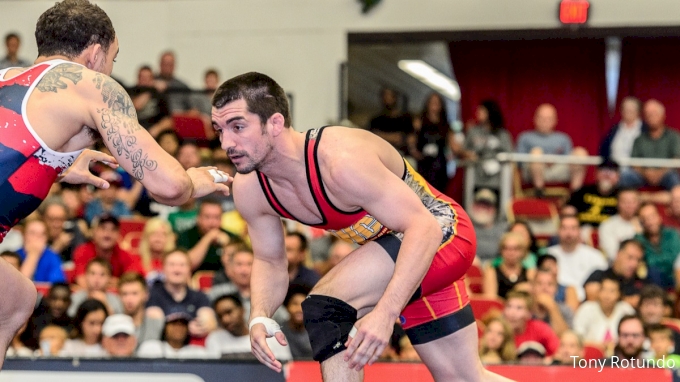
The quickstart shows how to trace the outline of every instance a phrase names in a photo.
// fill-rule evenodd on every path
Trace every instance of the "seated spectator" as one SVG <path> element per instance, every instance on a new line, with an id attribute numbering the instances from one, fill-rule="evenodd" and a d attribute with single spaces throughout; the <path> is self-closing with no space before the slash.
<path id="1" fill-rule="evenodd" d="M 412 136 L 414 131 L 411 117 L 409 114 L 402 112 L 398 101 L 399 95 L 394 89 L 386 88 L 380 89 L 380 99 L 383 109 L 380 114 L 371 120 L 369 126 L 369 130 L 385 140 L 398 150 L 404 154 L 407 150 L 407 140 Z"/>
<path id="2" fill-rule="evenodd" d="M 122 304 L 119 298 L 116 294 L 107 291 L 111 283 L 111 267 L 109 263 L 104 260 L 97 258 L 93 258 L 87 265 L 85 276 L 85 288 L 73 293 L 71 297 L 72 301 L 71 305 L 68 311 L 69 316 L 74 317 L 81 304 L 88 299 L 95 299 L 103 303 L 107 308 L 108 314 L 113 314 L 122 313 L 123 309 Z"/>
<path id="3" fill-rule="evenodd" d="M 525 131 L 518 137 L 516 150 L 520 153 L 538 155 L 563 155 L 588 156 L 587 150 L 580 147 L 574 148 L 571 139 L 567 134 L 554 131 L 558 121 L 555 106 L 548 104 L 542 104 L 536 110 L 534 118 L 535 131 Z M 542 195 L 546 182 L 570 183 L 570 190 L 576 190 L 582 187 L 586 174 L 585 167 L 580 165 L 554 164 L 546 164 L 536 162 L 523 167 L 523 178 L 532 183 L 536 190 L 538 196 Z"/>
<path id="4" fill-rule="evenodd" d="M 17 252 L 21 258 L 21 273 L 30 279 L 36 282 L 58 283 L 66 281 L 62 268 L 61 257 L 51 250 L 47 244 L 47 229 L 45 223 L 41 220 L 28 220 L 24 226 L 24 246 Z"/>
<path id="5" fill-rule="evenodd" d="M 198 213 L 195 226 L 194 227 L 179 234 L 177 242 L 177 246 L 187 250 L 191 260 L 191 266 L 193 271 L 206 270 L 216 271 L 221 267 L 220 253 L 231 240 L 230 234 L 226 231 L 220 228 L 221 222 L 222 211 L 220 203 L 214 200 L 206 199 L 201 202 Z"/>
<path id="6" fill-rule="evenodd" d="M 133 357 L 137 346 L 137 342 L 135 326 L 131 317 L 124 314 L 115 314 L 106 318 L 102 327 L 102 347 L 107 356 L 119 358 L 126 357 Z"/>
<path id="7" fill-rule="evenodd" d="M 487 296 L 493 298 L 499 297 L 504 299 L 509 291 L 519 284 L 528 282 L 533 279 L 536 271 L 535 269 L 529 270 L 523 267 L 522 261 L 527 254 L 528 249 L 523 237 L 518 234 L 510 233 L 505 233 L 500 240 L 500 256 L 502 260 L 501 264 L 497 266 L 488 266 L 484 269 L 483 282 L 483 293 Z"/>
<path id="8" fill-rule="evenodd" d="M 623 359 L 631 360 L 630 364 L 634 364 L 638 360 L 643 359 L 643 345 L 646 339 L 643 324 L 640 318 L 635 315 L 626 315 L 620 319 L 617 332 L 618 336 L 618 340 L 614 349 L 613 356 L 606 361 L 609 366 L 615 365 L 622 368 L 620 361 Z"/>
<path id="9" fill-rule="evenodd" d="M 191 337 L 189 328 L 190 322 L 195 320 L 188 313 L 182 312 L 176 312 L 165 317 L 165 324 L 161 340 L 148 340 L 142 343 L 137 352 L 137 356 L 141 358 L 162 358 L 185 359 L 200 359 L 215 358 L 211 353 L 209 353 L 205 347 L 190 344 Z"/>
<path id="10" fill-rule="evenodd" d="M 281 329 L 285 337 L 287 345 L 292 355 L 293 359 L 297 360 L 302 359 L 311 359 L 313 355 L 308 333 L 305 328 L 302 307 L 302 303 L 308 295 L 310 290 L 298 287 L 294 287 L 289 290 L 283 304 L 288 312 L 290 317 L 288 321 L 281 325 Z"/>
<path id="11" fill-rule="evenodd" d="M 164 92 L 164 88 L 160 81 L 155 81 L 151 67 L 147 65 L 139 67 L 138 74 L 137 84 L 128 90 L 137 114 L 140 125 L 149 131 L 152 136 L 156 137 L 162 131 L 173 128 L 172 124 L 172 120 L 168 118 L 170 114 L 166 95 Z"/>
<path id="12" fill-rule="evenodd" d="M 75 249 L 78 245 L 83 244 L 86 240 L 85 236 L 78 225 L 69 219 L 69 215 L 68 208 L 60 198 L 50 198 L 45 201 L 43 205 L 43 218 L 47 227 L 48 243 L 51 250 L 60 255 L 62 262 L 68 262 L 72 260 L 72 256 Z"/>
<path id="13" fill-rule="evenodd" d="M 653 353 L 651 359 L 655 361 L 655 365 L 665 368 L 675 368 L 680 367 L 680 355 L 671 353 L 671 349 L 675 349 L 675 338 L 672 329 L 660 324 L 654 324 L 646 327 L 647 335 L 650 341 L 650 346 Z"/>
<path id="14" fill-rule="evenodd" d="M 14 336 L 10 343 L 10 344 L 4 357 L 10 358 L 17 357 L 31 357 L 34 355 L 34 351 L 29 348 L 25 346 L 21 339 L 21 335 L 25 332 L 28 324 L 24 324 Z"/>
<path id="15" fill-rule="evenodd" d="M 179 149 L 181 139 L 175 130 L 165 130 L 160 133 L 156 136 L 156 140 L 160 147 L 164 149 L 167 153 L 176 158 L 177 153 Z"/>
<path id="16" fill-rule="evenodd" d="M 637 214 L 639 204 L 639 195 L 637 190 L 631 189 L 623 189 L 619 191 L 617 199 L 617 207 L 618 213 L 605 220 L 598 228 L 599 247 L 605 254 L 611 263 L 613 262 L 619 250 L 620 244 L 624 241 L 632 238 L 642 230 Z"/>
<path id="17" fill-rule="evenodd" d="M 195 141 L 189 140 L 184 140 L 180 145 L 177 152 L 176 158 L 181 165 L 186 169 L 192 168 L 193 167 L 200 167 L 202 162 L 200 154 L 200 149 Z"/>
<path id="18" fill-rule="evenodd" d="M 174 313 L 180 312 L 191 317 L 189 328 L 192 336 L 203 338 L 217 326 L 215 315 L 209 304 L 207 296 L 200 292 L 189 288 L 188 282 L 191 276 L 190 260 L 188 254 L 180 250 L 175 250 L 164 257 L 163 268 L 164 280 L 155 282 L 150 290 L 150 296 L 147 305 L 147 317 L 161 319 Z"/>
<path id="19" fill-rule="evenodd" d="M 200 200 L 209 199 L 213 199 L 221 203 L 222 211 L 227 216 L 234 216 L 226 213 L 235 213 L 237 214 L 234 200 L 232 194 L 226 195 L 219 193 L 215 193 L 204 197 Z M 228 174 L 231 179 L 236 175 L 236 168 L 228 157 L 226 158 L 220 158 L 212 160 L 212 165 L 218 169 L 218 170 Z M 226 151 L 220 148 L 220 151 L 226 155 Z M 225 216 L 223 215 L 223 221 Z"/>
<path id="20" fill-rule="evenodd" d="M 119 280 L 118 287 L 118 291 L 123 308 L 123 313 L 131 317 L 135 330 L 134 335 L 137 340 L 137 346 L 147 340 L 160 340 L 165 322 L 163 319 L 146 317 L 146 305 L 149 299 L 149 294 L 148 287 L 143 277 L 136 273 L 125 273 Z"/>
<path id="21" fill-rule="evenodd" d="M 249 247 L 239 238 L 231 240 L 229 244 L 225 247 L 220 256 L 220 259 L 222 266 L 219 270 L 214 272 L 213 278 L 212 289 L 219 288 L 219 285 L 231 283 L 228 270 L 232 258 L 235 253 L 241 251 L 250 251 Z M 209 295 L 212 302 L 213 297 L 219 297 L 218 295 L 214 295 L 210 290 Z M 231 293 L 226 293 L 218 292 L 221 294 L 229 294 Z M 230 290 L 233 286 L 229 286 Z"/>
<path id="22" fill-rule="evenodd" d="M 571 365 L 578 364 L 579 360 L 584 358 L 585 355 L 583 339 L 575 332 L 568 330 L 563 333 L 560 337 L 560 345 L 552 363 L 555 365 Z"/>
<path id="23" fill-rule="evenodd" d="M 168 219 L 175 233 L 179 234 L 189 230 L 195 227 L 198 214 L 198 209 L 196 199 L 190 197 L 184 204 L 180 205 L 177 211 L 174 211 L 168 214 Z"/>
<path id="24" fill-rule="evenodd" d="M 497 154 L 503 152 L 513 152 L 512 137 L 505 128 L 504 119 L 498 104 L 492 100 L 484 100 L 477 107 L 475 115 L 477 124 L 467 130 L 464 145 L 464 151 L 457 154 L 463 158 L 472 161 L 476 161 L 475 168 L 475 189 L 488 188 L 496 191 L 500 190 L 500 164 L 496 159 Z"/>
<path id="25" fill-rule="evenodd" d="M 642 243 L 644 250 L 644 259 L 648 268 L 648 281 L 664 288 L 675 288 L 677 281 L 674 274 L 674 265 L 680 253 L 680 235 L 676 230 L 662 225 L 661 217 L 656 206 L 650 203 L 643 203 L 638 212 L 638 216 L 643 229 L 641 234 L 636 235 L 635 239 Z"/>
<path id="26" fill-rule="evenodd" d="M 573 311 L 564 301 L 559 302 L 555 299 L 558 292 L 558 286 L 555 274 L 543 269 L 538 269 L 531 285 L 531 295 L 534 302 L 532 310 L 532 317 L 542 321 L 550 325 L 556 334 L 560 335 L 571 327 L 573 319 Z"/>
<path id="27" fill-rule="evenodd" d="M 663 215 L 663 225 L 673 228 L 680 231 L 680 185 L 679 185 L 672 188 L 670 194 L 670 204 Z"/>
<path id="28" fill-rule="evenodd" d="M 42 357 L 53 357 L 60 354 L 68 338 L 68 333 L 64 328 L 56 325 L 49 325 L 42 329 L 39 335 L 39 339 L 40 347 L 39 352 Z"/>
<path id="29" fill-rule="evenodd" d="M 593 301 L 597 300 L 602 281 L 605 277 L 616 278 L 619 282 L 621 287 L 622 299 L 627 302 L 633 307 L 637 307 L 641 289 L 647 281 L 637 276 L 637 271 L 644 255 L 644 249 L 639 241 L 630 239 L 623 242 L 611 267 L 606 270 L 596 270 L 589 276 L 585 283 L 584 287 L 586 295 L 586 300 Z"/>
<path id="30" fill-rule="evenodd" d="M 325 261 L 320 263 L 318 267 L 317 266 L 318 273 L 322 276 L 326 274 L 341 261 L 356 249 L 358 246 L 352 243 L 347 242 L 343 240 L 336 240 L 330 247 L 328 253 L 328 259 Z"/>
<path id="31" fill-rule="evenodd" d="M 24 333 L 22 340 L 26 346 L 37 350 L 39 346 L 38 341 L 39 335 L 45 326 L 54 325 L 64 328 L 69 334 L 73 329 L 73 320 L 68 316 L 67 312 L 71 304 L 71 292 L 69 286 L 63 283 L 56 283 L 51 286 L 47 295 L 39 304 L 29 319 L 27 329 Z"/>
<path id="32" fill-rule="evenodd" d="M 209 335 L 206 341 L 206 347 L 210 353 L 217 357 L 234 354 L 251 354 L 251 344 L 248 325 L 244 317 L 244 310 L 243 305 L 239 297 L 235 294 L 223 296 L 217 299 L 213 305 L 216 312 L 219 318 L 220 328 Z M 284 343 L 284 335 L 277 333 L 275 337 L 267 338 L 267 344 L 277 360 L 286 361 L 292 359 L 290 348 L 281 344 Z"/>
<path id="33" fill-rule="evenodd" d="M 159 83 L 159 89 L 163 89 L 167 94 L 168 106 L 170 110 L 171 114 L 181 113 L 190 109 L 191 105 L 189 101 L 189 94 L 190 88 L 182 81 L 176 78 L 174 74 L 175 68 L 175 53 L 171 51 L 166 51 L 161 54 L 159 68 L 160 66 L 160 71 L 156 78 Z"/>
<path id="34" fill-rule="evenodd" d="M 646 102 L 644 106 L 644 115 L 648 128 L 637 137 L 634 142 L 631 157 L 636 158 L 646 158 L 675 159 L 680 158 L 680 133 L 665 125 L 665 107 L 658 101 L 653 99 Z M 632 167 L 621 172 L 621 187 L 638 188 L 645 186 L 662 186 L 667 192 L 680 183 L 680 176 L 676 169 L 643 167 Z"/>
<path id="35" fill-rule="evenodd" d="M 228 278 L 230 282 L 213 286 L 209 293 L 210 301 L 214 301 L 220 297 L 227 294 L 238 294 L 244 307 L 244 319 L 247 320 L 250 315 L 250 298 L 251 294 L 250 283 L 254 256 L 252 250 L 242 246 L 232 253 L 228 265 L 225 266 Z M 284 307 L 280 305 L 275 312 L 272 318 L 280 324 L 285 323 L 289 318 L 288 314 Z"/>
<path id="36" fill-rule="evenodd" d="M 606 160 L 597 166 L 596 175 L 597 183 L 584 186 L 573 192 L 566 204 L 574 207 L 576 211 L 576 215 L 582 225 L 588 225 L 593 227 L 597 227 L 603 222 L 617 213 L 617 185 L 619 182 L 619 167 L 617 163 L 609 160 Z"/>
<path id="37" fill-rule="evenodd" d="M 152 218 L 146 221 L 139 245 L 138 251 L 143 265 L 147 273 L 147 277 L 152 280 L 158 277 L 162 273 L 163 263 L 163 255 L 175 248 L 175 236 L 169 223 L 161 218 Z"/>
<path id="38" fill-rule="evenodd" d="M 285 236 L 285 247 L 288 263 L 288 271 L 290 283 L 289 287 L 298 286 L 311 290 L 320 279 L 319 274 L 313 270 L 305 266 L 308 252 L 308 242 L 306 237 L 300 232 L 288 232 Z"/>
<path id="39" fill-rule="evenodd" d="M 15 252 L 9 251 L 5 251 L 1 253 L 0 254 L 0 258 L 1 258 L 6 261 L 16 269 L 20 271 L 21 265 L 21 257 Z"/>
<path id="40" fill-rule="evenodd" d="M 559 346 L 559 339 L 550 326 L 542 321 L 531 318 L 532 300 L 528 293 L 512 291 L 508 293 L 505 304 L 503 315 L 512 329 L 516 347 L 519 348 L 524 342 L 533 341 L 540 343 L 546 350 L 547 356 L 551 357 L 557 350 Z"/>
<path id="41" fill-rule="evenodd" d="M 496 364 L 512 362 L 516 360 L 516 350 L 513 332 L 508 323 L 500 317 L 489 320 L 485 326 L 484 333 L 480 340 L 480 349 L 479 353 L 481 361 L 485 364 Z"/>
<path id="42" fill-rule="evenodd" d="M 560 219 L 560 224 L 558 232 L 559 243 L 547 249 L 548 253 L 556 257 L 559 268 L 558 282 L 566 286 L 573 286 L 576 290 L 579 300 L 585 299 L 585 292 L 583 286 L 587 278 L 596 270 L 605 270 L 607 267 L 607 262 L 601 253 L 595 249 L 580 242 L 580 228 L 578 219 L 573 216 L 565 216 Z"/>
<path id="43" fill-rule="evenodd" d="M 557 283 L 557 291 L 555 295 L 555 301 L 559 303 L 565 303 L 573 312 L 580 305 L 580 301 L 577 295 L 576 288 L 572 286 L 566 286 L 559 283 L 559 280 Z M 558 269 L 557 260 L 555 256 L 548 254 L 546 254 L 539 257 L 537 261 L 537 271 L 544 270 L 552 274 L 557 281 L 558 279 Z"/>
<path id="44" fill-rule="evenodd" d="M 117 278 L 127 272 L 137 272 L 144 275 L 145 273 L 139 257 L 128 252 L 122 249 L 118 243 L 120 236 L 120 223 L 118 219 L 111 215 L 103 215 L 95 221 L 92 240 L 78 247 L 74 253 L 75 272 L 76 283 L 82 287 L 86 287 L 84 275 L 87 265 L 91 259 L 98 258 L 106 261 L 111 265 L 112 271 L 112 282 L 115 284 Z"/>
<path id="45" fill-rule="evenodd" d="M 522 365 L 542 365 L 547 362 L 546 358 L 546 350 L 544 346 L 540 343 L 535 341 L 526 341 L 520 345 L 517 349 L 517 362 Z"/>
<path id="46" fill-rule="evenodd" d="M 121 199 L 118 196 L 119 191 L 123 185 L 121 177 L 116 171 L 110 170 L 105 170 L 98 176 L 109 183 L 109 187 L 105 189 L 97 189 L 97 197 L 87 204 L 85 211 L 85 220 L 91 225 L 96 217 L 108 214 L 117 218 L 132 216 L 132 214 L 127 204 Z"/>
<path id="47" fill-rule="evenodd" d="M 526 221 L 517 220 L 508 227 L 507 231 L 521 235 L 527 243 L 528 249 L 528 253 L 522 260 L 522 266 L 527 269 L 535 269 L 537 266 L 537 262 L 538 256 L 546 254 L 545 248 L 539 247 L 536 241 L 536 239 L 530 227 Z M 495 266 L 501 265 L 502 259 L 497 257 L 493 260 L 492 264 Z"/>
<path id="48" fill-rule="evenodd" d="M 613 125 L 610 130 L 602 141 L 599 148 L 598 155 L 604 158 L 610 158 L 616 161 L 630 158 L 632 152 L 635 139 L 640 135 L 642 131 L 646 131 L 647 127 L 643 123 L 640 117 L 641 102 L 637 98 L 629 96 L 623 99 L 620 106 L 621 121 Z"/>
<path id="49" fill-rule="evenodd" d="M 660 324 L 664 318 L 664 307 L 665 303 L 668 299 L 666 293 L 659 286 L 650 284 L 643 287 L 641 291 L 638 309 L 638 314 L 644 326 L 647 327 L 654 325 Z M 680 343 L 680 332 L 672 331 L 675 343 Z M 680 347 L 677 347 L 671 352 L 675 354 L 680 354 Z"/>
<path id="50" fill-rule="evenodd" d="M 21 40 L 18 34 L 13 32 L 10 32 L 5 36 L 6 54 L 0 61 L 0 69 L 3 69 L 13 67 L 28 67 L 32 64 L 28 61 L 19 57 L 18 53 L 20 46 Z"/>
<path id="51" fill-rule="evenodd" d="M 212 98 L 216 89 L 217 89 L 221 82 L 219 80 L 219 74 L 216 69 L 210 68 L 205 71 L 204 76 L 204 87 L 203 91 L 190 94 L 190 102 L 192 106 L 191 108 L 206 116 L 210 116 L 212 111 Z"/>
<path id="52" fill-rule="evenodd" d="M 469 212 L 477 237 L 477 249 L 476 258 L 480 261 L 485 262 L 493 259 L 497 256 L 500 241 L 508 225 L 504 222 L 497 221 L 497 198 L 495 193 L 488 189 L 481 189 L 475 193 L 473 205 Z"/>
<path id="53" fill-rule="evenodd" d="M 69 340 L 67 340 L 60 354 L 61 356 L 91 358 L 103 357 L 107 354 L 101 346 L 102 330 L 102 326 L 105 320 L 108 315 L 106 306 L 98 300 L 92 299 L 88 299 L 81 304 L 74 319 L 74 327 Z"/>
<path id="54" fill-rule="evenodd" d="M 581 304 L 575 313 L 573 326 L 575 332 L 582 336 L 585 341 L 603 344 L 608 347 L 611 344 L 617 342 L 617 328 L 619 320 L 624 316 L 634 314 L 636 310 L 627 303 L 621 300 L 620 284 L 618 278 L 605 276 L 603 277 L 596 301 L 587 301 Z"/>

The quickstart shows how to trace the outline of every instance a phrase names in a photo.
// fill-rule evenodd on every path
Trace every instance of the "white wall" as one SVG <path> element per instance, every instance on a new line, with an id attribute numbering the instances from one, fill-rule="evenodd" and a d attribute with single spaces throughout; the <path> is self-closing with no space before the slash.
<path id="1" fill-rule="evenodd" d="M 216 66 L 224 78 L 254 70 L 269 74 L 295 96 L 294 123 L 298 129 L 305 129 L 323 124 L 337 117 L 339 99 L 339 64 L 347 59 L 347 32 L 424 31 L 445 30 L 561 28 L 557 19 L 558 0 L 384 0 L 368 15 L 362 15 L 357 0 L 100 0 L 98 4 L 111 16 L 119 36 L 121 52 L 113 73 L 131 85 L 134 81 L 137 67 L 145 62 L 156 66 L 161 51 L 171 48 L 178 53 L 177 76 L 196 88 L 201 86 L 203 70 Z M 680 24 L 680 0 L 592 0 L 590 25 L 596 27 L 627 26 L 676 25 Z M 37 17 L 53 4 L 55 0 L 24 0 L 20 1 L 0 1 L 0 36 L 11 30 L 19 31 L 24 38 L 22 54 L 27 57 L 35 57 L 37 50 L 32 36 Z"/>

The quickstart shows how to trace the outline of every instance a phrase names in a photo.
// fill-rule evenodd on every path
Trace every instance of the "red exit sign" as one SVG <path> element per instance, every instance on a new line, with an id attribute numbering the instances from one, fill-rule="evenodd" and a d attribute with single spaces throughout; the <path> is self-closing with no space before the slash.
<path id="1" fill-rule="evenodd" d="M 588 0 L 562 0 L 560 4 L 560 8 L 559 17 L 561 22 L 565 24 L 583 24 L 587 21 L 588 17 L 588 11 L 590 4 Z"/>

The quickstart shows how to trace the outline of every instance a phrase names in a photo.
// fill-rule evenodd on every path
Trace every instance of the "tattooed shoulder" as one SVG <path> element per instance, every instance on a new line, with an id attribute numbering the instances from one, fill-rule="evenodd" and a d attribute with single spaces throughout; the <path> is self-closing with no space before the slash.
<path id="1" fill-rule="evenodd" d="M 75 85 L 82 79 L 82 75 L 83 67 L 75 64 L 65 63 L 52 68 L 49 72 L 44 75 L 36 87 L 36 88 L 42 92 L 56 92 L 61 89 L 66 89 L 68 85 L 67 79 Z"/>

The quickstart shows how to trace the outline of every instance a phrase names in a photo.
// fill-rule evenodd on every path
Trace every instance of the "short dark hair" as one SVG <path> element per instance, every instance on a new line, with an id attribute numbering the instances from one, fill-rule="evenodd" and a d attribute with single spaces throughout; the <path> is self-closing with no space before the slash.
<path id="1" fill-rule="evenodd" d="M 94 44 L 100 44 L 105 54 L 115 39 L 115 31 L 108 15 L 98 6 L 87 0 L 65 0 L 57 3 L 46 11 L 39 17 L 36 27 L 35 35 L 37 43 L 39 56 L 63 55 L 70 58 L 77 57 L 88 47 Z"/>
<path id="2" fill-rule="evenodd" d="M 107 261 L 103 259 L 95 257 L 89 261 L 88 262 L 86 266 L 86 272 L 94 265 L 99 265 L 106 269 L 111 277 L 112 273 L 112 265 Z"/>
<path id="3" fill-rule="evenodd" d="M 663 289 L 657 285 L 653 284 L 649 284 L 641 288 L 640 294 L 640 298 L 638 306 L 642 305 L 644 301 L 648 300 L 657 299 L 657 298 L 664 302 L 666 298 L 666 295 Z"/>
<path id="4" fill-rule="evenodd" d="M 619 298 L 620 298 L 622 294 L 621 287 L 621 281 L 616 277 L 612 275 L 604 275 L 599 285 L 603 285 L 605 281 L 609 281 L 614 283 L 618 286 L 617 287 L 619 294 Z"/>
<path id="5" fill-rule="evenodd" d="M 19 35 L 15 32 L 9 32 L 5 37 L 5 41 L 6 45 L 8 43 L 10 39 L 14 38 L 20 41 L 20 39 Z"/>
<path id="6" fill-rule="evenodd" d="M 661 334 L 671 341 L 674 342 L 674 338 L 672 330 L 668 327 L 662 324 L 650 324 L 646 328 L 645 327 L 647 336 L 650 337 L 652 333 L 657 333 Z"/>
<path id="7" fill-rule="evenodd" d="M 542 269 L 545 262 L 548 261 L 553 261 L 557 264 L 557 258 L 553 255 L 549 254 L 545 254 L 538 257 L 536 265 L 537 269 Z"/>
<path id="8" fill-rule="evenodd" d="M 148 290 L 148 286 L 144 277 L 136 272 L 125 272 L 120 278 L 118 284 L 119 291 L 124 285 L 136 283 L 141 284 L 144 290 Z"/>
<path id="9" fill-rule="evenodd" d="M 208 77 L 210 75 L 214 75 L 218 77 L 219 77 L 219 74 L 217 70 L 213 68 L 210 68 L 205 71 L 204 77 Z"/>
<path id="10" fill-rule="evenodd" d="M 284 127 L 290 127 L 291 123 L 288 99 L 282 87 L 267 75 L 255 72 L 249 72 L 230 79 L 219 86 L 214 95 L 212 101 L 212 105 L 219 109 L 231 102 L 241 99 L 245 100 L 248 111 L 258 115 L 263 125 L 273 114 L 278 113 L 282 114 L 284 118 Z"/>
<path id="11" fill-rule="evenodd" d="M 82 339 L 84 334 L 82 328 L 83 323 L 87 315 L 93 312 L 99 311 L 103 311 L 105 315 L 105 319 L 109 315 L 106 307 L 103 303 L 98 300 L 94 299 L 86 299 L 78 308 L 76 314 L 73 320 L 73 330 L 71 334 L 71 339 Z M 101 341 L 101 333 L 99 338 Z"/>
<path id="12" fill-rule="evenodd" d="M 222 203 L 218 200 L 216 198 L 212 197 L 209 196 L 201 200 L 199 206 L 199 213 L 200 213 L 205 205 L 214 205 L 219 206 L 222 210 Z"/>
<path id="13" fill-rule="evenodd" d="M 150 65 L 146 64 L 141 66 L 140 66 L 138 70 L 138 73 L 144 70 L 145 70 L 149 71 L 153 73 L 153 71 Z"/>
<path id="14" fill-rule="evenodd" d="M 298 237 L 300 241 L 300 250 L 302 251 L 306 251 L 308 247 L 308 242 L 307 237 L 303 234 L 297 231 L 291 231 L 286 234 L 286 237 L 292 237 L 290 236 Z"/>
<path id="15" fill-rule="evenodd" d="M 216 299 L 213 303 L 212 309 L 216 311 L 216 308 L 219 303 L 224 300 L 231 300 L 234 304 L 235 306 L 239 308 L 243 308 L 243 303 L 240 296 L 236 293 L 231 293 L 233 294 L 228 294 L 222 295 Z"/>
<path id="16" fill-rule="evenodd" d="M 0 253 L 0 257 L 8 257 L 17 260 L 18 264 L 20 265 L 22 264 L 22 260 L 20 256 L 15 252 L 11 251 L 2 251 L 4 252 Z"/>
<path id="17" fill-rule="evenodd" d="M 312 290 L 308 287 L 303 285 L 299 285 L 295 284 L 296 285 L 291 285 L 285 297 L 282 306 L 287 307 L 290 302 L 291 299 L 296 295 L 302 295 L 306 297 L 310 292 Z"/>
<path id="18" fill-rule="evenodd" d="M 643 254 L 645 253 L 645 249 L 642 243 L 636 239 L 632 238 L 633 239 L 627 239 L 621 242 L 619 246 L 619 251 L 623 250 L 626 247 L 630 245 L 636 246 Z"/>
<path id="19" fill-rule="evenodd" d="M 630 315 L 626 315 L 621 318 L 617 327 L 617 333 L 619 334 L 621 333 L 621 329 L 620 329 L 623 323 L 630 320 L 636 320 L 640 322 L 641 327 L 643 327 L 643 333 L 644 331 L 644 324 L 641 318 L 637 315 L 633 314 L 628 314 Z"/>

